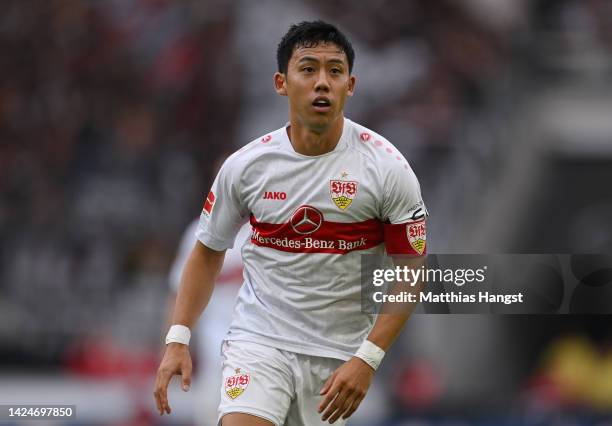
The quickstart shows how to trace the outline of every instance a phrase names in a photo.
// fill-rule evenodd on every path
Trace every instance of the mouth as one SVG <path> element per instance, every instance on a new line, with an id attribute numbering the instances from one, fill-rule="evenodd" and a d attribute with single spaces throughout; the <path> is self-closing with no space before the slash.
<path id="1" fill-rule="evenodd" d="M 317 112 L 327 112 L 332 109 L 331 108 L 331 102 L 327 97 L 319 96 L 320 97 L 316 97 L 312 103 L 313 108 Z"/>

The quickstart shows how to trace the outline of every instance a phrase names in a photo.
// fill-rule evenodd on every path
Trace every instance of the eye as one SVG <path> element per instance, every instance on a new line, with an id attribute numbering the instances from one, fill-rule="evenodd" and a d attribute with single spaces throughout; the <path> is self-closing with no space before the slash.
<path id="1" fill-rule="evenodd" d="M 307 66 L 302 68 L 302 71 L 307 73 L 314 72 L 314 68 L 310 66 Z"/>

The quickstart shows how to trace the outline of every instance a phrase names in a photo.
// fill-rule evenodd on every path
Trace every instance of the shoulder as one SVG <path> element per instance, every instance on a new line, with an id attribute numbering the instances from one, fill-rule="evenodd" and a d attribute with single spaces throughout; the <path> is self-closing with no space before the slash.
<path id="1" fill-rule="evenodd" d="M 412 178 L 414 174 L 407 160 L 401 152 L 387 139 L 378 133 L 364 126 L 349 120 L 347 131 L 349 132 L 348 139 L 351 148 L 359 152 L 373 162 L 384 177 L 390 174 L 397 174 Z"/>
<path id="2" fill-rule="evenodd" d="M 281 146 L 283 132 L 286 132 L 285 127 L 281 128 L 260 136 L 254 139 L 228 157 L 224 163 L 223 169 L 234 171 L 242 171 L 250 164 L 251 164 L 261 157 L 268 153 L 277 151 Z"/>

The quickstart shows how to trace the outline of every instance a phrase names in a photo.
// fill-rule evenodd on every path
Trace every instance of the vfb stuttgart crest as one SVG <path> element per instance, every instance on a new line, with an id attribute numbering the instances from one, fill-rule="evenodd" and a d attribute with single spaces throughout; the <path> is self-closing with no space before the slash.
<path id="1" fill-rule="evenodd" d="M 407 237 L 411 245 L 416 252 L 420 255 L 422 255 L 425 249 L 426 243 L 426 227 L 425 220 L 417 223 L 409 224 L 406 226 Z"/>
<path id="2" fill-rule="evenodd" d="M 225 392 L 231 399 L 235 399 L 239 396 L 245 391 L 248 386 L 250 382 L 250 375 L 247 373 L 241 373 L 240 368 L 235 369 L 236 374 L 226 378 L 225 381 Z"/>
<path id="3" fill-rule="evenodd" d="M 356 195 L 357 190 L 358 182 L 354 181 L 330 180 L 330 195 L 336 206 L 343 210 L 349 207 Z"/>

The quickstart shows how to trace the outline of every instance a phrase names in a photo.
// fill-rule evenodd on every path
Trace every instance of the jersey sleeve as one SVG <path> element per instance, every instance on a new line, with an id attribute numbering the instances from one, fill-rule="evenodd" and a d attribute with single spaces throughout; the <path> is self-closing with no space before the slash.
<path id="1" fill-rule="evenodd" d="M 224 164 L 220 170 L 204 203 L 196 233 L 196 237 L 201 243 L 214 250 L 221 251 L 232 248 L 237 233 L 241 226 L 246 221 L 247 214 L 241 202 L 240 185 L 240 168 L 233 155 Z"/>
<path id="2" fill-rule="evenodd" d="M 421 195 L 420 186 L 416 176 L 407 163 L 399 163 L 385 170 L 384 186 L 383 191 L 382 216 L 385 223 L 384 228 L 384 235 L 387 254 L 403 254 L 417 256 L 426 254 L 426 220 L 428 212 Z"/>

